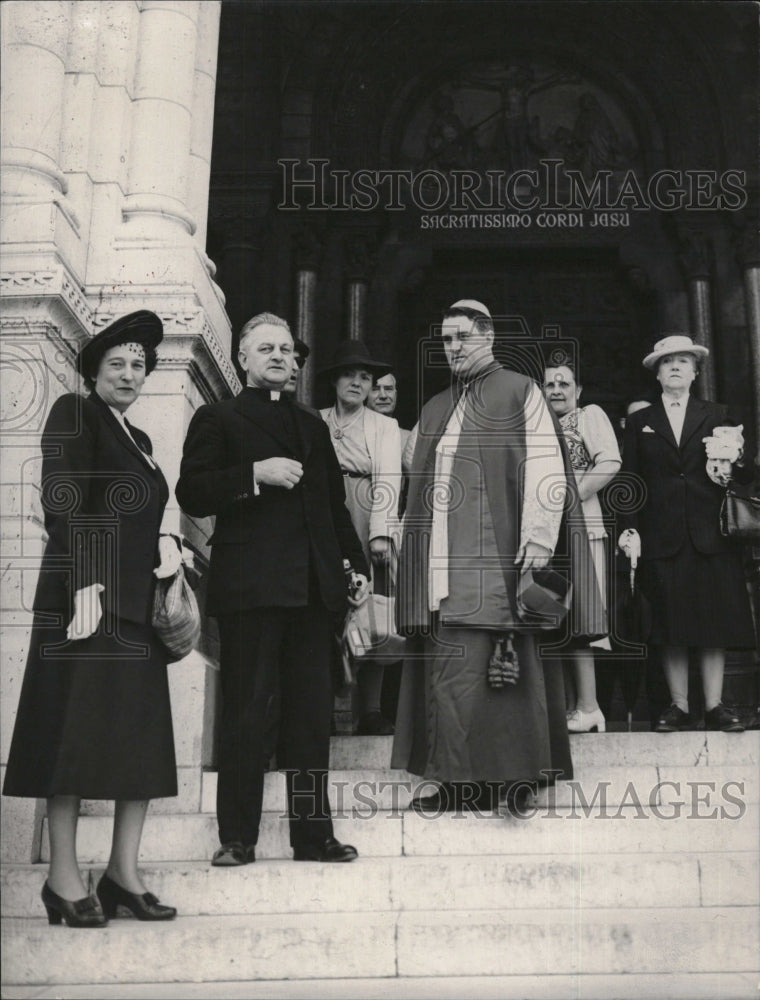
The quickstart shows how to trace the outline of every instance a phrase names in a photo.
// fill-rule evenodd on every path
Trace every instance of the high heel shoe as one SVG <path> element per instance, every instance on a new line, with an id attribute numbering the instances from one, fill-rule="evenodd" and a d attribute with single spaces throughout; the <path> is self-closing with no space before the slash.
<path id="1" fill-rule="evenodd" d="M 107 919 L 96 896 L 88 896 L 76 901 L 70 901 L 61 897 L 54 892 L 46 881 L 42 887 L 41 898 L 46 909 L 49 925 L 60 925 L 63 919 L 67 926 L 78 928 L 103 927 L 107 925 Z"/>
<path id="2" fill-rule="evenodd" d="M 146 921 L 160 921 L 173 919 L 177 913 L 176 908 L 160 904 L 156 896 L 149 892 L 142 894 L 131 893 L 120 886 L 105 873 L 98 884 L 96 891 L 106 916 L 112 918 L 116 916 L 117 906 L 121 905 L 130 910 L 136 919 Z"/>
<path id="3" fill-rule="evenodd" d="M 577 709 L 567 717 L 567 726 L 569 732 L 581 733 L 590 732 L 595 730 L 603 734 L 606 730 L 606 720 L 601 711 L 598 707 L 594 712 L 587 712 Z"/>

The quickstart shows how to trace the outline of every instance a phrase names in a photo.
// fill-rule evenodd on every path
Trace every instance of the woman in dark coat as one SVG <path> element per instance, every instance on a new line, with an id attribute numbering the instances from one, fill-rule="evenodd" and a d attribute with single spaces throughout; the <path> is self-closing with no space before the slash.
<path id="1" fill-rule="evenodd" d="M 742 731 L 743 727 L 733 711 L 721 703 L 725 648 L 752 648 L 755 642 L 750 606 L 742 568 L 740 548 L 719 533 L 719 513 L 730 469 L 739 478 L 751 478 L 751 468 L 743 468 L 741 431 L 727 406 L 694 398 L 689 392 L 698 372 L 698 361 L 709 353 L 706 348 L 693 343 L 687 335 L 666 335 L 643 361 L 646 367 L 655 371 L 662 392 L 652 405 L 637 411 L 627 419 L 623 453 L 623 470 L 641 477 L 644 488 L 641 508 L 628 519 L 619 545 L 629 553 L 641 547 L 641 584 L 652 605 L 653 621 L 650 641 L 661 648 L 663 666 L 672 704 L 661 713 L 655 730 L 666 733 L 687 727 L 689 719 L 688 692 L 689 648 L 696 650 L 699 658 L 705 705 L 705 727 L 711 730 Z"/>
<path id="2" fill-rule="evenodd" d="M 151 439 L 123 417 L 156 364 L 156 346 L 162 338 L 162 323 L 154 313 L 139 310 L 116 321 L 83 346 L 77 364 L 91 395 L 65 394 L 54 402 L 43 432 L 41 498 L 48 538 L 35 597 L 33 630 L 3 791 L 5 795 L 46 798 L 51 855 L 49 874 L 41 895 L 51 922 L 80 927 L 103 926 L 121 904 L 143 920 L 168 920 L 177 913 L 147 892 L 137 869 L 138 849 L 149 798 L 177 795 L 176 769 L 165 651 L 150 625 L 155 579 L 172 575 L 180 565 L 180 548 L 171 536 L 158 536 L 169 489 L 151 454 Z M 76 858 L 76 828 L 81 798 L 116 800 L 113 839 L 108 866 L 94 896 L 88 896 Z"/>

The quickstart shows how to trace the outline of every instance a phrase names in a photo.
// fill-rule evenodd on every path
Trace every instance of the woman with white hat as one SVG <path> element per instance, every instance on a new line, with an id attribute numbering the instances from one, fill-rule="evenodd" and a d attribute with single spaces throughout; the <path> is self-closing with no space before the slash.
<path id="1" fill-rule="evenodd" d="M 725 406 L 690 395 L 700 361 L 710 352 L 683 334 L 664 335 L 642 363 L 655 373 L 662 392 L 652 405 L 632 414 L 627 420 L 623 452 L 623 471 L 639 476 L 643 488 L 639 509 L 624 519 L 625 528 L 619 543 L 630 557 L 640 552 L 642 585 L 652 605 L 653 623 L 649 641 L 661 647 L 663 667 L 672 703 L 661 714 L 655 728 L 660 733 L 689 728 L 688 683 L 689 652 L 694 649 L 699 661 L 704 697 L 705 729 L 738 732 L 744 728 L 735 713 L 722 703 L 725 648 L 754 648 L 755 637 L 739 547 L 719 533 L 719 511 L 729 477 L 751 479 L 751 463 L 743 450 L 742 430 Z"/>

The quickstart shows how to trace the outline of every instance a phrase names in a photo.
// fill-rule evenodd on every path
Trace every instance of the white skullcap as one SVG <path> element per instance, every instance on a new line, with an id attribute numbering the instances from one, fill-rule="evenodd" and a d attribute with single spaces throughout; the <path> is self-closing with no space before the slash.
<path id="1" fill-rule="evenodd" d="M 484 304 L 476 300 L 470 299 L 461 299 L 454 303 L 448 308 L 453 309 L 471 309 L 482 313 L 489 318 L 492 318 L 489 310 Z"/>

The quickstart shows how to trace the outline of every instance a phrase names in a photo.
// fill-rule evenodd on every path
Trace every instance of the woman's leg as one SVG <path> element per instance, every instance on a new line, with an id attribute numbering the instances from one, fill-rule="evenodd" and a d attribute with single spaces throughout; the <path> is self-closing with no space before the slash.
<path id="1" fill-rule="evenodd" d="M 80 872 L 76 855 L 76 834 L 80 803 L 79 797 L 59 795 L 47 798 L 47 812 L 50 847 L 50 859 L 48 883 L 53 892 L 69 901 L 79 900 L 87 896 L 88 892 Z"/>
<path id="2" fill-rule="evenodd" d="M 578 695 L 575 675 L 574 662 L 572 663 L 566 659 L 563 659 L 562 664 L 565 691 L 566 713 L 569 714 L 575 711 L 577 707 Z"/>
<path id="3" fill-rule="evenodd" d="M 148 805 L 148 800 L 122 800 L 115 803 L 114 827 L 111 851 L 107 868 L 107 874 L 115 882 L 129 892 L 141 895 L 147 891 L 140 877 L 137 866 L 139 849 L 143 826 Z"/>
<path id="4" fill-rule="evenodd" d="M 376 720 L 381 714 L 381 698 L 383 678 L 385 664 L 381 662 L 367 662 L 360 667 L 357 677 L 358 698 L 360 718 L 359 732 L 361 728 L 361 721 L 372 714 Z M 393 732 L 391 725 L 387 725 L 387 732 Z M 383 720 L 385 724 L 390 720 Z"/>
<path id="5" fill-rule="evenodd" d="M 688 712 L 688 671 L 689 663 L 687 647 L 665 646 L 662 652 L 662 662 L 663 670 L 668 686 L 672 703 L 684 712 Z"/>
<path id="6" fill-rule="evenodd" d="M 585 713 L 597 712 L 599 708 L 596 693 L 596 681 L 594 655 L 590 649 L 578 649 L 573 652 L 577 697 L 576 708 Z"/>
<path id="7" fill-rule="evenodd" d="M 723 679 L 725 660 L 725 650 L 716 648 L 706 648 L 699 651 L 702 682 L 703 687 L 705 711 L 709 711 L 721 702 L 722 698 Z"/>

